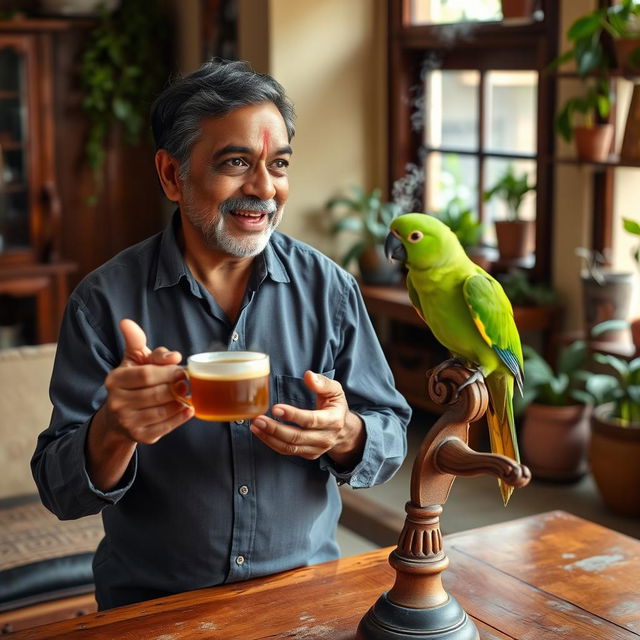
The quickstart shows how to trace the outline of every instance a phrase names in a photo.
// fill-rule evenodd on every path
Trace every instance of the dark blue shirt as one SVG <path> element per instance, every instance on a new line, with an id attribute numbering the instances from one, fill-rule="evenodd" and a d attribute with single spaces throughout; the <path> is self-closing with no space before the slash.
<path id="1" fill-rule="evenodd" d="M 176 237 L 180 222 L 177 214 L 164 232 L 124 251 L 84 279 L 70 297 L 62 324 L 50 390 L 54 408 L 49 428 L 40 435 L 31 466 L 44 504 L 63 520 L 102 511 L 105 533 L 94 560 L 96 595 L 101 609 L 172 593 L 246 579 L 338 557 L 335 535 L 341 504 L 337 484 L 347 482 L 356 489 L 384 482 L 396 472 L 406 453 L 405 431 L 411 410 L 394 387 L 393 379 L 372 327 L 354 278 L 317 250 L 277 232 L 257 258 L 237 321 L 233 325 L 207 290 L 193 276 L 181 256 Z M 105 400 L 104 377 L 122 361 L 124 344 L 117 323 L 126 316 L 143 327 L 150 347 L 164 346 L 187 355 L 215 349 L 252 350 L 268 352 L 271 362 L 271 402 L 315 409 L 315 396 L 303 383 L 302 376 L 307 368 L 341 382 L 351 409 L 362 417 L 367 432 L 362 460 L 351 470 L 338 470 L 326 454 L 315 461 L 277 454 L 252 435 L 247 422 L 213 423 L 194 418 L 152 445 L 139 445 L 120 486 L 106 494 L 94 488 L 86 472 L 84 448 L 89 421 Z"/>

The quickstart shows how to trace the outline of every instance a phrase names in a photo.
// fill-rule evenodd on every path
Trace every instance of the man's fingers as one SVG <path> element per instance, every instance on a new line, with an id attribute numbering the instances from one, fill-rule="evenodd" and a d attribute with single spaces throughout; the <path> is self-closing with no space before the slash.
<path id="1" fill-rule="evenodd" d="M 139 325 L 130 319 L 122 319 L 119 324 L 125 343 L 125 350 L 123 360 L 123 364 L 145 364 L 151 351 L 148 347 L 145 333 Z"/>
<path id="2" fill-rule="evenodd" d="M 331 446 L 330 434 L 324 431 L 308 430 L 280 423 L 265 416 L 260 416 L 252 422 L 250 429 L 260 440 L 275 451 L 285 455 L 295 455 L 311 459 L 317 458 Z"/>
<path id="3" fill-rule="evenodd" d="M 184 378 L 185 374 L 183 368 L 175 365 L 164 367 L 160 367 L 150 364 L 133 367 L 120 367 L 110 372 L 105 382 L 105 386 L 109 392 L 116 392 L 119 390 L 135 390 L 139 392 L 148 390 L 153 393 L 153 388 L 159 385 L 165 385 L 174 383 Z"/>
<path id="4" fill-rule="evenodd" d="M 158 347 L 150 354 L 148 360 L 150 364 L 162 365 L 173 364 L 179 364 L 182 359 L 180 352 L 168 350 L 166 347 Z"/>

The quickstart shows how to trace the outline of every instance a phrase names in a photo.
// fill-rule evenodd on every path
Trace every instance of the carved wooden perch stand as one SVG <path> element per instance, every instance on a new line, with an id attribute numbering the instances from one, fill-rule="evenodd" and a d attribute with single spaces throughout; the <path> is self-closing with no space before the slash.
<path id="1" fill-rule="evenodd" d="M 358 640 L 473 640 L 479 638 L 475 625 L 455 599 L 444 590 L 440 574 L 447 568 L 449 561 L 443 549 L 439 518 L 456 476 L 492 475 L 515 487 L 525 486 L 531 478 L 528 468 L 504 456 L 474 451 L 467 446 L 469 423 L 480 419 L 487 409 L 488 395 L 483 382 L 465 384 L 473 373 L 462 366 L 448 366 L 428 375 L 428 391 L 432 400 L 448 408 L 426 435 L 414 462 L 411 481 L 410 500 L 405 506 L 407 517 L 396 548 L 389 557 L 389 562 L 396 572 L 396 580 L 390 591 L 384 593 L 361 620 L 356 636 Z"/>

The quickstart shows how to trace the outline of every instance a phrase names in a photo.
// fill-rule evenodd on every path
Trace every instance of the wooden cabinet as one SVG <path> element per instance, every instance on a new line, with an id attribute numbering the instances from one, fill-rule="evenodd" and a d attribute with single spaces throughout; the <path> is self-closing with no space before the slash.
<path id="1" fill-rule="evenodd" d="M 50 77 L 40 71 L 48 65 L 51 57 L 51 41 L 48 32 L 0 32 L 0 265 L 21 262 L 45 261 L 57 258 L 59 241 L 58 226 L 60 209 L 56 181 L 54 177 L 52 91 Z"/>
<path id="2" fill-rule="evenodd" d="M 0 21 L 0 326 L 17 323 L 23 324 L 23 342 L 48 342 L 56 339 L 61 314 L 69 291 L 82 277 L 121 250 L 161 229 L 164 225 L 161 203 L 162 194 L 156 177 L 151 146 L 147 143 L 132 148 L 124 145 L 117 129 L 108 137 L 102 188 L 97 194 L 97 204 L 90 204 L 90 197 L 97 193 L 94 177 L 85 160 L 84 146 L 88 129 L 88 121 L 82 108 L 83 93 L 79 84 L 80 63 L 84 45 L 96 22 L 84 19 L 19 19 Z"/>

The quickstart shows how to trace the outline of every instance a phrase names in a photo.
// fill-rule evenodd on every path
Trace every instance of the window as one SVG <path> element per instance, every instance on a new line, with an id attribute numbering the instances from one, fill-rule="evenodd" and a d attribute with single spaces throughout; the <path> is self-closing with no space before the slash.
<path id="1" fill-rule="evenodd" d="M 536 277 L 547 279 L 550 273 L 551 156 L 553 147 L 553 127 L 549 124 L 553 111 L 553 83 L 543 69 L 556 54 L 557 14 L 551 2 L 528 23 L 501 23 L 500 0 L 466 2 L 459 0 L 392 0 L 390 41 L 391 65 L 390 117 L 391 121 L 391 181 L 397 193 L 406 189 L 407 181 L 413 189 L 414 205 L 432 214 L 442 210 L 454 200 L 473 210 L 483 224 L 485 244 L 495 246 L 494 222 L 507 216 L 504 206 L 497 198 L 485 203 L 483 194 L 510 166 L 518 176 L 526 172 L 537 190 L 526 195 L 520 211 L 522 218 L 536 221 L 536 251 L 516 265 L 533 269 Z M 495 270 L 501 270 L 513 265 L 499 262 L 494 252 Z"/>

